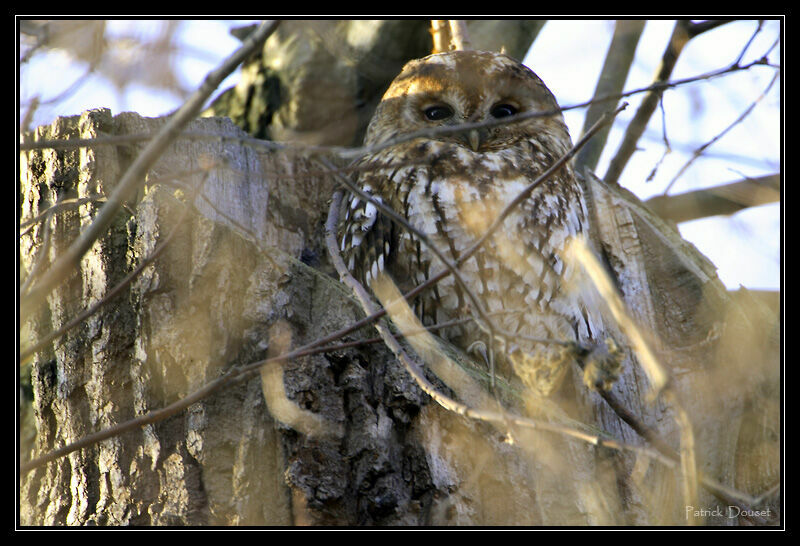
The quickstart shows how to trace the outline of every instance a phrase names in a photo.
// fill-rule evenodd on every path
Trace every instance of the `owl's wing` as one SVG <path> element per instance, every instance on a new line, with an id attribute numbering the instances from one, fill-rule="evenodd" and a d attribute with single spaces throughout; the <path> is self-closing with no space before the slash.
<path id="1" fill-rule="evenodd" d="M 382 214 L 374 203 L 364 200 L 358 196 L 351 194 L 344 204 L 342 229 L 340 233 L 341 249 L 345 263 L 359 282 L 368 286 L 379 273 L 384 271 L 393 257 L 394 247 L 393 237 L 394 235 L 392 222 L 386 215 Z M 365 192 L 375 201 L 382 202 L 381 198 Z"/>

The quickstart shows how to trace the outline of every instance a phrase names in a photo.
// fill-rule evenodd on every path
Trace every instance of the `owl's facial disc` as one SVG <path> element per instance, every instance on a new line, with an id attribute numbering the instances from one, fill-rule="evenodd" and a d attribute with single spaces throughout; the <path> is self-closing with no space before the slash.
<path id="1" fill-rule="evenodd" d="M 409 62 L 388 88 L 367 132 L 364 144 L 374 144 L 401 135 L 440 126 L 452 127 L 466 123 L 490 122 L 490 127 L 476 129 L 472 131 L 440 133 L 432 135 L 432 139 L 461 146 L 474 152 L 483 153 L 504 148 L 529 134 L 547 131 L 568 142 L 569 136 L 561 115 L 521 120 L 506 124 L 495 123 L 526 112 L 544 112 L 558 109 L 557 102 L 545 85 L 531 70 L 505 55 L 487 52 L 467 51 L 455 51 L 431 56 Z"/>

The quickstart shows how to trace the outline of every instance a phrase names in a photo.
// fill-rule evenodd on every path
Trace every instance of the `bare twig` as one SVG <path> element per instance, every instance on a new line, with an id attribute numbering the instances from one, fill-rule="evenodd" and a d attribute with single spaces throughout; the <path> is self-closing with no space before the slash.
<path id="1" fill-rule="evenodd" d="M 31 283 L 37 276 L 47 260 L 47 253 L 49 252 L 52 232 L 50 221 L 52 217 L 52 207 L 49 211 L 44 213 L 45 219 L 42 237 L 42 242 L 34 264 L 29 271 L 25 280 L 19 288 L 19 294 L 26 294 Z"/>
<path id="2" fill-rule="evenodd" d="M 92 202 L 105 202 L 107 198 L 103 195 L 96 195 L 83 198 L 67 199 L 59 201 L 55 204 L 34 217 L 19 224 L 19 229 L 23 229 L 35 224 L 44 219 L 51 214 L 56 214 L 65 209 L 69 209 L 74 207 L 78 207 L 84 204 Z M 20 236 L 24 234 L 24 232 L 20 234 Z"/>
<path id="3" fill-rule="evenodd" d="M 122 293 L 123 289 L 139 276 L 144 269 L 160 255 L 178 231 L 191 208 L 190 204 L 198 192 L 202 193 L 202 189 L 208 177 L 208 171 L 198 186 L 187 199 L 184 209 L 173 228 L 160 244 L 132 271 L 121 281 L 110 290 L 105 296 L 62 326 L 31 345 L 21 350 L 19 357 L 21 363 L 51 342 L 81 323 L 94 314 L 105 305 Z"/>
<path id="4" fill-rule="evenodd" d="M 664 151 L 645 180 L 647 182 L 652 181 L 655 177 L 658 169 L 666 157 L 668 155 L 673 151 L 667 134 L 667 128 L 666 117 L 663 102 L 663 95 L 659 100 L 659 109 L 661 113 L 662 133 L 662 141 L 664 145 Z"/>
<path id="5" fill-rule="evenodd" d="M 153 138 L 133 162 L 122 177 L 113 193 L 108 197 L 108 201 L 100 210 L 91 225 L 81 233 L 68 249 L 56 260 L 20 304 L 20 316 L 23 321 L 43 302 L 48 294 L 72 271 L 78 266 L 82 257 L 107 228 L 113 220 L 118 210 L 142 181 L 147 171 L 177 137 L 184 126 L 199 114 L 206 101 L 223 80 L 246 58 L 261 46 L 278 25 L 278 21 L 266 22 L 247 39 L 239 49 L 229 57 L 216 69 L 207 75 L 203 83 L 197 90 Z"/>
<path id="6" fill-rule="evenodd" d="M 686 162 L 668 184 L 663 193 L 664 195 L 668 194 L 671 189 L 679 178 L 704 152 L 708 148 L 719 140 L 734 127 L 743 121 L 764 98 L 781 74 L 777 71 L 766 88 L 749 106 L 745 111 L 741 114 L 729 125 L 709 141 L 699 147 L 692 153 L 692 157 Z"/>
<path id="7" fill-rule="evenodd" d="M 183 132 L 177 138 L 200 139 L 223 142 L 238 142 L 254 148 L 269 151 L 282 151 L 306 155 L 322 154 L 326 155 L 331 154 L 345 160 L 356 159 L 402 143 L 421 138 L 434 138 L 445 135 L 461 133 L 474 129 L 488 128 L 506 124 L 516 123 L 531 119 L 552 117 L 566 111 L 582 108 L 598 103 L 614 101 L 641 93 L 663 90 L 723 76 L 757 66 L 771 66 L 764 57 L 744 65 L 730 66 L 717 70 L 678 80 L 657 82 L 648 86 L 634 89 L 621 93 L 596 97 L 592 99 L 546 111 L 530 111 L 499 119 L 488 119 L 484 121 L 448 126 L 440 126 L 405 134 L 374 145 L 358 147 L 324 146 L 274 142 L 247 136 L 224 136 L 216 134 L 193 132 Z M 46 140 L 20 143 L 19 147 L 21 151 L 50 148 L 61 149 L 127 144 L 149 140 L 153 134 L 137 134 L 99 137 L 91 139 Z"/>
<path id="8" fill-rule="evenodd" d="M 78 89 L 89 81 L 89 77 L 93 74 L 96 69 L 96 64 L 92 63 L 87 68 L 82 75 L 78 77 L 75 81 L 62 91 L 56 95 L 45 100 L 42 100 L 37 97 L 35 97 L 25 105 L 35 102 L 36 106 L 43 106 L 57 103 L 74 94 Z"/>
<path id="9" fill-rule="evenodd" d="M 36 40 L 26 51 L 19 60 L 19 65 L 23 65 L 29 61 L 35 52 L 46 45 L 48 41 L 50 32 L 48 24 L 24 20 L 20 20 L 19 25 L 20 36 L 30 36 Z"/>
<path id="10" fill-rule="evenodd" d="M 39 106 L 39 96 L 34 96 L 28 103 L 28 107 L 21 121 L 20 120 L 19 133 L 22 134 L 28 131 L 31 122 Z"/>
<path id="11" fill-rule="evenodd" d="M 681 470 L 681 476 L 682 492 L 685 506 L 697 506 L 698 498 L 697 488 L 699 476 L 696 459 L 694 428 L 688 413 L 672 385 L 668 385 L 664 390 L 663 396 L 671 407 L 680 433 L 680 446 L 679 455 Z M 702 519 L 692 510 L 687 510 L 686 514 L 689 525 L 695 526 L 702 524 Z"/>
<path id="12" fill-rule="evenodd" d="M 630 342 L 638 361 L 648 377 L 651 387 L 649 398 L 653 401 L 657 395 L 663 396 L 672 408 L 681 434 L 680 450 L 677 454 L 671 447 L 643 424 L 609 393 L 600 393 L 617 415 L 663 455 L 674 461 L 680 461 L 684 500 L 687 506 L 696 506 L 697 493 L 695 484 L 700 483 L 718 498 L 738 507 L 745 511 L 749 511 L 748 504 L 752 504 L 752 499 L 748 496 L 725 487 L 698 472 L 696 468 L 693 427 L 666 370 L 662 367 L 649 347 L 641 330 L 627 313 L 625 306 L 597 258 L 586 247 L 582 240 L 577 239 L 572 242 L 568 251 L 588 275 L 612 313 L 620 328 Z M 763 518 L 754 515 L 754 520 L 763 524 Z M 699 523 L 691 517 L 690 524 Z"/>
<path id="13" fill-rule="evenodd" d="M 697 475 L 694 454 L 694 438 L 691 423 L 678 399 L 677 395 L 670 386 L 670 378 L 665 368 L 659 363 L 646 340 L 641 330 L 632 319 L 601 263 L 588 248 L 582 239 L 574 239 L 566 252 L 572 257 L 573 263 L 579 264 L 597 289 L 601 297 L 606 304 L 619 327 L 629 341 L 632 349 L 649 380 L 651 402 L 663 394 L 672 405 L 681 435 L 680 463 L 685 506 L 696 506 L 696 491 Z M 690 524 L 696 524 L 696 518 L 689 518 Z"/>
<path id="14" fill-rule="evenodd" d="M 216 380 L 212 381 L 193 393 L 163 408 L 151 411 L 142 416 L 107 428 L 84 437 L 79 440 L 26 462 L 20 466 L 20 473 L 24 474 L 78 450 L 89 447 L 102 441 L 119 435 L 165 419 L 182 411 L 198 401 L 218 391 L 229 384 L 241 374 L 235 367 Z"/>
<path id="15" fill-rule="evenodd" d="M 680 455 L 654 431 L 649 428 L 621 403 L 613 393 L 608 391 L 601 391 L 600 394 L 618 417 L 635 431 L 641 438 L 645 440 L 667 459 L 676 463 L 680 462 Z M 737 506 L 742 513 L 752 513 L 751 506 L 758 505 L 760 499 L 755 499 L 739 491 L 734 490 L 699 472 L 697 479 L 702 486 L 716 497 L 724 502 L 729 506 Z M 754 516 L 750 519 L 759 524 L 766 523 L 760 516 Z"/>
<path id="16" fill-rule="evenodd" d="M 473 129 L 487 128 L 507 124 L 516 123 L 531 119 L 551 117 L 568 110 L 582 108 L 595 103 L 614 101 L 645 92 L 656 92 L 661 93 L 665 90 L 696 82 L 709 80 L 757 66 L 770 66 L 765 58 L 764 57 L 744 65 L 733 65 L 694 76 L 675 80 L 658 81 L 648 86 L 627 91 L 618 94 L 606 95 L 582 102 L 564 106 L 549 111 L 530 111 L 499 119 L 488 119 L 484 121 L 447 126 L 441 126 L 405 134 L 378 144 L 356 148 L 330 147 L 326 149 L 319 147 L 315 150 L 306 147 L 307 152 L 315 151 L 333 153 L 344 159 L 352 159 L 362 157 L 403 142 L 414 140 L 418 138 L 434 138 L 441 135 L 461 133 Z"/>
<path id="17" fill-rule="evenodd" d="M 604 176 L 604 181 L 611 185 L 616 184 L 623 170 L 636 148 L 637 143 L 641 137 L 666 87 L 662 87 L 661 84 L 668 81 L 680 54 L 689 39 L 686 21 L 677 21 L 669 42 L 663 54 L 660 66 L 651 89 L 643 99 L 633 118 L 626 129 L 623 139 Z"/>
<path id="18" fill-rule="evenodd" d="M 762 30 L 764 21 L 763 20 L 759 20 L 756 28 L 754 32 L 748 41 L 745 45 L 734 63 L 734 64 L 738 64 L 742 62 L 744 56 L 752 43 L 756 37 L 760 32 Z"/>
<path id="19" fill-rule="evenodd" d="M 653 84 L 644 89 L 628 91 L 624 95 L 648 91 L 627 129 L 622 141 L 603 178 L 605 183 L 611 185 L 617 184 L 622 172 L 636 149 L 637 144 L 648 124 L 651 117 L 665 90 L 692 82 L 712 79 L 727 74 L 749 69 L 754 66 L 760 65 L 769 66 L 767 56 L 775 44 L 763 55 L 755 61 L 742 65 L 741 60 L 744 52 L 729 66 L 693 77 L 670 81 L 669 78 L 681 52 L 690 39 L 706 31 L 724 24 L 727 21 L 712 21 L 694 24 L 687 21 L 677 21 L 668 45 L 663 54 L 661 63 Z M 753 39 L 752 38 L 745 47 L 745 51 Z"/>
<path id="20" fill-rule="evenodd" d="M 572 240 L 566 254 L 571 257 L 572 262 L 581 266 L 610 310 L 613 317 L 630 342 L 640 364 L 647 375 L 650 385 L 650 395 L 653 400 L 668 383 L 669 377 L 665 369 L 660 365 L 640 329 L 629 315 L 611 280 L 606 273 L 604 267 L 589 249 L 581 238 Z"/>

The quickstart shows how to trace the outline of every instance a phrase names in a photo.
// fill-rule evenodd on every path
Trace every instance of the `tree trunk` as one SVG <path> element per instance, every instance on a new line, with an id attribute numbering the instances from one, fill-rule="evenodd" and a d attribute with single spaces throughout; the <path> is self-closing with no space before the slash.
<path id="1" fill-rule="evenodd" d="M 430 400 L 383 344 L 369 344 L 293 359 L 193 404 L 187 411 L 80 450 L 20 476 L 20 523 L 28 525 L 676 525 L 688 522 L 682 468 L 634 451 L 615 451 L 556 433 L 494 425 L 457 415 Z M 40 339 L 101 298 L 176 230 L 164 251 L 118 296 L 89 318 L 30 358 L 30 406 L 21 403 L 21 457 L 23 461 L 180 399 L 234 367 L 286 352 L 336 331 L 364 316 L 355 300 L 336 278 L 323 246 L 323 224 L 335 182 L 303 156 L 276 152 L 242 140 L 248 135 L 226 119 L 211 117 L 194 121 L 186 130 L 196 135 L 174 143 L 151 172 L 142 191 L 26 326 L 21 342 Z M 724 485 L 755 497 L 771 490 L 779 480 L 780 387 L 777 313 L 743 289 L 732 297 L 717 279 L 712 265 L 670 227 L 620 187 L 608 187 L 587 172 L 583 181 L 593 197 L 594 240 L 630 312 L 673 379 L 672 387 L 690 419 L 698 471 Z M 22 152 L 19 221 L 29 220 L 61 201 L 107 195 L 143 143 Z M 685 429 L 677 426 L 676 405 L 649 397 L 648 380 L 623 335 L 624 369 L 612 392 L 625 408 L 678 452 Z M 88 202 L 37 222 L 20 240 L 21 277 L 41 270 L 76 237 L 102 203 Z M 649 445 L 596 393 L 585 388 L 578 369 L 567 389 L 579 404 L 566 409 L 536 416 L 578 430 L 639 446 Z M 283 87 L 266 127 L 273 139 L 278 133 L 311 143 L 348 144 L 362 131 L 370 109 L 355 114 L 347 131 L 327 114 L 310 117 L 320 124 L 275 123 L 287 101 L 307 100 L 302 85 L 286 88 L 287 75 L 273 72 Z M 165 121 L 98 109 L 39 128 L 31 138 L 40 140 L 132 135 L 156 131 Z M 479 373 L 465 365 L 433 368 L 430 377 L 448 395 L 475 406 L 493 404 Z M 731 513 L 725 501 L 701 488 L 697 509 L 706 524 L 727 525 L 754 521 Z M 317 58 L 325 41 L 295 43 L 289 31 L 266 46 Z M 751 507 L 765 512 L 767 523 L 778 521 L 779 496 L 775 493 Z M 532 412 L 515 390 L 496 390 L 511 412 Z M 339 341 L 365 340 L 375 334 L 367 327 Z M 374 81 L 367 103 L 383 89 Z M 28 418 L 35 424 L 35 436 L 23 426 Z"/>

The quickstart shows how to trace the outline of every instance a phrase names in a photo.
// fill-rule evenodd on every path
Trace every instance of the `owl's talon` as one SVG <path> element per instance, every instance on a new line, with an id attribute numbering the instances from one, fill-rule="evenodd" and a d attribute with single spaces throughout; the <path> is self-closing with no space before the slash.
<path id="1" fill-rule="evenodd" d="M 478 340 L 472 343 L 468 346 L 466 350 L 467 354 L 481 356 L 488 368 L 490 365 L 490 360 L 488 355 L 488 351 L 486 345 L 483 341 Z"/>
<path id="2" fill-rule="evenodd" d="M 611 389 L 621 373 L 624 354 L 613 339 L 609 337 L 604 342 L 595 344 L 580 358 L 584 372 L 584 385 L 593 390 L 607 392 Z"/>

